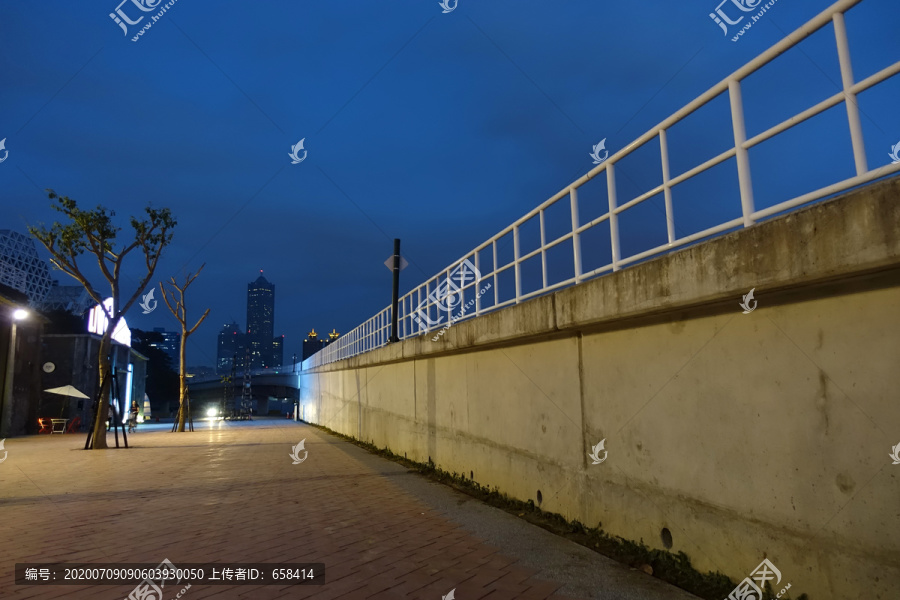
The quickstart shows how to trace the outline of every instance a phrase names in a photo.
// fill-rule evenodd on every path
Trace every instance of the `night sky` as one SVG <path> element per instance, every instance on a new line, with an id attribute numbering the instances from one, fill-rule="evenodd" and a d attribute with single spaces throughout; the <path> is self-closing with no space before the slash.
<path id="1" fill-rule="evenodd" d="M 120 2 L 6 2 L 0 3 L 0 134 L 10 155 L 0 166 L 0 227 L 25 232 L 25 225 L 55 220 L 45 188 L 76 199 L 84 207 L 113 207 L 128 238 L 128 215 L 140 214 L 147 203 L 172 208 L 179 224 L 155 276 L 159 280 L 207 265 L 188 296 L 192 318 L 213 309 L 189 345 L 189 365 L 213 365 L 217 332 L 226 321 L 246 325 L 246 288 L 262 271 L 276 286 L 275 334 L 284 334 L 286 362 L 310 328 L 345 333 L 390 303 L 391 279 L 384 263 L 397 236 L 410 266 L 401 275 L 401 293 L 420 283 L 592 168 L 591 147 L 604 138 L 611 155 L 830 5 L 832 0 L 780 0 L 735 43 L 709 17 L 719 0 L 567 1 L 462 0 L 446 15 L 437 0 L 261 2 L 179 0 L 134 43 L 131 39 L 158 11 L 142 13 L 128 0 L 121 9 L 132 18 L 148 15 L 126 35 L 109 16 Z M 845 109 L 840 106 L 751 152 L 758 209 L 854 174 Z M 745 83 L 744 98 L 749 137 L 837 92 L 841 79 L 830 25 Z M 857 81 L 897 60 L 900 5 L 895 0 L 866 0 L 846 16 Z M 741 214 L 733 165 L 675 189 L 678 234 L 687 234 Z M 720 98 L 669 133 L 673 175 L 688 169 L 733 145 L 727 98 Z M 889 151 L 900 139 L 900 76 L 859 98 L 870 167 L 890 163 Z M 665 227 L 658 200 L 622 223 L 622 246 L 630 253 L 664 241 Z M 657 147 L 652 144 L 621 164 L 620 201 L 659 184 Z M 135 305 L 127 317 L 131 327 L 177 329 L 176 321 L 161 304 L 147 317 Z M 308 158 L 295 166 L 287 154 L 302 137 Z M 143 271 L 135 259 L 124 289 L 130 293 Z M 66 274 L 54 272 L 63 285 L 75 283 Z"/>

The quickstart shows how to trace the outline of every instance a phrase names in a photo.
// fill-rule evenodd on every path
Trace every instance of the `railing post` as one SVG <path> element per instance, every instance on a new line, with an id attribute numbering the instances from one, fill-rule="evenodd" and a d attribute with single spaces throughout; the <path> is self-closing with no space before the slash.
<path id="1" fill-rule="evenodd" d="M 404 313 L 402 317 L 404 325 L 403 330 L 405 336 L 409 337 L 413 336 L 413 331 L 412 327 L 413 325 L 411 315 L 413 307 L 412 306 L 412 296 L 409 296 L 408 301 L 410 303 L 408 307 L 404 306 Z"/>
<path id="2" fill-rule="evenodd" d="M 575 283 L 579 283 L 582 272 L 582 262 L 581 253 L 580 234 L 578 230 L 580 223 L 579 208 L 577 194 L 577 188 L 570 188 L 570 208 L 573 238 L 574 271 L 575 277 Z"/>
<path id="3" fill-rule="evenodd" d="M 451 284 L 451 280 L 450 273 L 451 275 L 451 270 L 449 267 L 446 272 L 446 279 L 447 285 L 446 290 L 449 292 Z M 451 316 L 451 311 L 445 311 L 438 307 L 438 310 L 446 313 L 447 325 L 450 326 Z"/>
<path id="4" fill-rule="evenodd" d="M 544 211 L 540 209 L 539 213 L 540 235 L 542 269 L 542 287 L 546 288 L 548 284 L 546 252 L 545 248 L 546 244 L 545 227 L 545 220 Z"/>
<path id="5" fill-rule="evenodd" d="M 744 146 L 746 139 L 746 133 L 741 91 L 740 82 L 736 80 L 729 80 L 729 93 L 738 172 L 744 227 L 748 227 L 753 224 L 754 201 L 748 151 Z"/>
<path id="6" fill-rule="evenodd" d="M 425 303 L 425 312 L 428 320 L 424 323 L 425 328 L 425 332 L 429 331 L 432 312 L 432 308 L 430 300 L 429 289 L 429 282 L 426 282 L 424 291 L 425 295 L 425 299 L 420 301 Z M 434 280 L 439 283 L 439 276 Z"/>
<path id="7" fill-rule="evenodd" d="M 675 240 L 674 220 L 671 188 L 669 187 L 670 175 L 669 159 L 667 143 L 667 130 L 661 129 L 659 135 L 664 193 L 664 197 L 667 227 L 668 242 L 670 246 Z"/>
<path id="8" fill-rule="evenodd" d="M 422 286 L 420 285 L 415 290 L 415 316 L 413 316 L 413 310 L 411 306 L 410 313 L 411 317 L 410 322 L 410 332 L 415 331 L 416 335 L 421 334 L 421 328 L 416 319 L 421 302 L 421 292 Z M 410 300 L 412 303 L 413 297 L 411 294 Z"/>
<path id="9" fill-rule="evenodd" d="M 494 298 L 495 296 L 494 307 L 496 307 L 499 303 L 499 281 L 498 264 L 497 262 L 498 258 L 496 238 L 492 241 L 493 263 L 493 267 L 494 275 L 493 279 L 494 287 Z"/>
<path id="10" fill-rule="evenodd" d="M 857 176 L 862 175 L 868 171 L 865 149 L 856 95 L 850 90 L 854 84 L 853 71 L 844 17 L 843 13 L 837 12 L 832 17 L 840 66 L 845 104 L 848 118 L 853 152 Z"/>
<path id="11" fill-rule="evenodd" d="M 617 214 L 616 213 L 617 201 L 614 164 L 606 163 L 607 183 L 608 190 L 609 218 L 610 236 L 611 240 L 612 260 L 613 271 L 619 270 L 620 250 L 620 246 Z"/>
<path id="12" fill-rule="evenodd" d="M 514 251 L 514 264 L 515 286 L 515 296 L 516 304 L 520 303 L 521 291 L 520 264 L 519 262 L 520 250 L 519 226 L 517 225 L 513 227 Z"/>
<path id="13" fill-rule="evenodd" d="M 477 281 L 475 287 L 475 315 L 478 316 L 481 310 L 481 301 L 479 292 L 480 288 L 480 281 Z M 475 250 L 474 257 L 474 261 L 475 267 L 479 274 L 481 273 L 480 262 L 480 252 Z"/>

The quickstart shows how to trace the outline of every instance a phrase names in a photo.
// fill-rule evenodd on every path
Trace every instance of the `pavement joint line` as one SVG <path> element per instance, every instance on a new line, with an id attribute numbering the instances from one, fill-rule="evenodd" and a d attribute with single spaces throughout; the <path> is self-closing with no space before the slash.
<path id="1" fill-rule="evenodd" d="M 511 590 L 523 593 L 523 598 L 546 597 L 562 600 L 562 592 L 544 592 L 550 586 L 563 591 L 565 582 L 521 561 L 516 553 L 525 549 L 488 543 L 482 534 L 459 520 L 460 511 L 487 510 L 515 528 L 524 526 L 530 536 L 550 534 L 479 502 L 455 503 L 460 493 L 347 442 L 329 443 L 332 434 L 293 422 L 286 427 L 244 427 L 211 444 L 184 443 L 203 438 L 203 431 L 178 435 L 149 431 L 134 435 L 135 443 L 153 450 L 135 449 L 140 468 L 134 469 L 135 460 L 115 461 L 102 472 L 91 468 L 108 460 L 111 451 L 88 451 L 78 456 L 80 477 L 55 475 L 47 466 L 58 463 L 59 450 L 71 442 L 66 438 L 24 440 L 29 461 L 20 463 L 50 497 L 65 508 L 66 517 L 57 536 L 22 536 L 13 552 L 19 556 L 91 559 L 109 562 L 153 562 L 168 558 L 175 564 L 193 562 L 325 562 L 327 586 L 297 587 L 297 596 L 282 594 L 282 586 L 192 586 L 192 597 L 270 597 L 360 598 L 367 596 L 420 598 L 442 589 L 436 598 L 487 573 L 497 589 L 484 590 L 489 597 L 503 598 Z M 47 499 L 28 507 L 20 503 L 20 487 L 1 500 L 0 531 L 9 523 L 26 523 L 19 530 L 40 525 Z M 298 433 L 317 440 L 319 472 L 291 466 L 279 440 Z M 61 597 L 88 598 L 110 586 L 42 588 L 44 592 L 59 589 Z M 690 597 L 656 579 L 650 599 Z M 217 453 L 205 449 L 224 443 L 241 443 L 250 451 Z M 140 460 L 151 455 L 168 466 L 160 474 Z M 37 588 L 14 586 L 13 599 L 26 598 Z M 9 570 L 0 562 L 0 589 L 11 583 Z M 555 542 L 579 554 L 585 549 L 559 537 Z M 204 469 L 211 460 L 225 477 L 208 476 Z M 356 476 L 309 480 L 330 471 L 337 475 Z M 609 561 L 587 550 L 597 566 Z M 161 494 L 160 485 L 171 486 L 172 494 Z M 0 468 L 0 490 L 8 475 Z"/>

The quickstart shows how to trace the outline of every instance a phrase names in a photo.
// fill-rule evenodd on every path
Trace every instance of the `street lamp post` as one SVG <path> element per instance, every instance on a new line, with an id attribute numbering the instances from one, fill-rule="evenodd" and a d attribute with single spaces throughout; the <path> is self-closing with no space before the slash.
<path id="1" fill-rule="evenodd" d="M 12 415 L 12 406 L 13 386 L 17 330 L 17 322 L 26 319 L 29 315 L 28 311 L 21 309 L 15 309 L 12 314 L 13 318 L 10 335 L 9 349 L 7 355 L 6 373 L 5 374 L 2 407 L 2 411 L 0 411 L 0 437 L 5 437 L 10 434 Z"/>

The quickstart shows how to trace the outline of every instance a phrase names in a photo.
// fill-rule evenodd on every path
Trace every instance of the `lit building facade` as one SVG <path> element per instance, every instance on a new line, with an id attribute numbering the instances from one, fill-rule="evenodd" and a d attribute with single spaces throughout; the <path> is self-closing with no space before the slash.
<path id="1" fill-rule="evenodd" d="M 275 366 L 274 347 L 274 308 L 275 286 L 269 282 L 261 274 L 256 280 L 248 285 L 247 300 L 247 342 L 250 352 L 250 363 L 251 369 L 256 369 Z"/>
<path id="2" fill-rule="evenodd" d="M 266 366 L 275 367 L 280 367 L 283 363 L 284 341 L 284 335 L 273 338 L 272 345 L 272 363 Z"/>
<path id="3" fill-rule="evenodd" d="M 242 332 L 238 323 L 234 322 L 230 324 L 225 324 L 218 335 L 217 350 L 216 372 L 220 375 L 230 375 L 233 365 L 237 371 L 242 371 L 245 352 L 245 334 Z"/>
<path id="4" fill-rule="evenodd" d="M 314 329 L 307 334 L 306 340 L 304 338 L 302 349 L 302 360 L 305 360 L 338 338 L 340 334 L 334 329 L 328 334 L 327 338 L 320 338 Z"/>
<path id="5" fill-rule="evenodd" d="M 166 353 L 171 359 L 173 367 L 178 371 L 180 362 L 180 333 L 167 331 L 163 328 L 159 327 L 154 327 L 153 331 L 161 336 L 162 340 L 158 342 L 152 342 L 150 345 L 159 349 Z"/>

